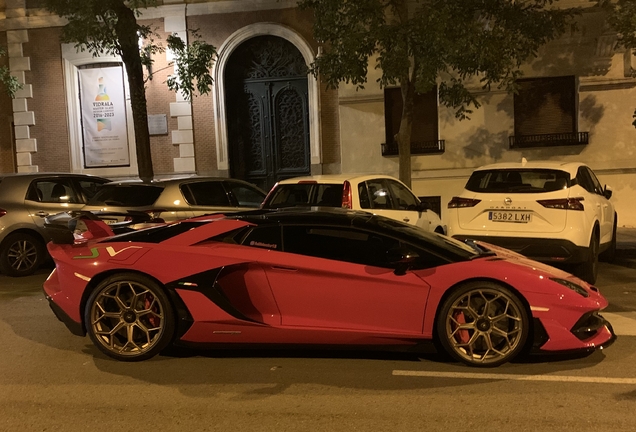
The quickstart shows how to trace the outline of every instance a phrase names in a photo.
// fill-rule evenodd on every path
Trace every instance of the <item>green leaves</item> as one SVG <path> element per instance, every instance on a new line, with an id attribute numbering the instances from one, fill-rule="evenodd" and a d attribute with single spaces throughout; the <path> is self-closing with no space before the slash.
<path id="1" fill-rule="evenodd" d="M 196 90 L 201 94 L 206 94 L 210 91 L 213 81 L 210 71 L 216 58 L 217 52 L 215 47 L 199 39 L 199 34 L 195 31 L 191 31 L 192 37 L 195 38 L 188 46 L 178 35 L 170 35 L 167 39 L 167 47 L 173 52 L 176 75 L 168 77 L 167 84 L 170 89 L 176 92 L 181 91 L 185 99 L 190 100 L 195 93 L 195 82 L 196 84 Z"/>
<path id="2" fill-rule="evenodd" d="M 552 0 L 299 0 L 299 7 L 314 10 L 314 36 L 322 46 L 322 53 L 311 66 L 311 71 L 333 88 L 344 82 L 363 88 L 367 78 L 369 59 L 375 59 L 375 67 L 381 69 L 380 86 L 398 85 L 402 87 L 404 107 L 397 139 L 399 150 L 400 179 L 410 186 L 410 139 L 413 120 L 413 96 L 415 92 L 423 93 L 438 85 L 440 103 L 454 109 L 457 119 L 466 119 L 471 113 L 471 107 L 479 108 L 479 102 L 470 92 L 476 81 L 488 91 L 493 85 L 513 91 L 515 79 L 520 76 L 519 65 L 537 54 L 539 47 L 563 34 L 576 10 L 551 8 Z"/>
<path id="3" fill-rule="evenodd" d="M 520 65 L 537 54 L 539 47 L 563 34 L 576 11 L 569 9 L 551 9 L 552 0 L 421 0 L 417 2 L 406 0 L 300 0 L 299 7 L 312 9 L 315 17 L 314 35 L 323 45 L 323 53 L 312 66 L 312 72 L 321 74 L 330 86 L 337 87 L 339 82 L 351 83 L 361 88 L 366 81 L 368 59 L 377 55 L 376 68 L 383 70 L 379 83 L 383 86 L 397 84 L 411 79 L 420 93 L 441 82 L 445 91 L 440 93 L 441 103 L 458 109 L 458 117 L 464 118 L 469 111 L 464 105 L 475 105 L 475 99 L 468 95 L 465 83 L 473 76 L 478 76 L 484 89 L 488 89 L 493 85 L 509 89 Z"/>
<path id="4" fill-rule="evenodd" d="M 15 95 L 18 90 L 22 89 L 23 85 L 20 83 L 16 77 L 10 74 L 9 68 L 5 66 L 0 66 L 0 81 L 4 86 L 7 93 L 12 99 L 15 98 Z M 0 47 L 0 57 L 6 56 L 6 50 L 2 47 Z"/>
<path id="5" fill-rule="evenodd" d="M 139 24 L 137 20 L 141 15 L 140 9 L 156 6 L 162 2 L 158 0 L 43 0 L 45 8 L 54 13 L 69 20 L 63 29 L 62 41 L 68 43 L 73 43 L 78 50 L 83 51 L 88 50 L 95 58 L 105 54 L 120 56 L 127 72 L 133 118 L 139 177 L 146 182 L 153 179 L 152 161 L 148 128 L 147 107 L 145 91 L 145 83 L 152 78 L 151 68 L 154 55 L 165 51 L 164 47 L 154 41 L 158 36 L 154 30 L 148 26 Z M 195 81 L 197 90 L 202 93 L 208 93 L 212 83 L 210 69 L 217 51 L 212 46 L 197 40 L 188 46 L 176 36 L 170 36 L 166 42 L 175 55 L 176 76 L 169 79 L 167 84 L 171 89 L 183 92 L 188 98 L 192 97 Z M 149 74 L 144 77 L 144 66 Z"/>
<path id="6" fill-rule="evenodd" d="M 618 33 L 618 41 L 620 45 L 632 50 L 636 50 L 636 3 L 632 0 L 619 0 L 615 2 L 604 1 L 600 2 L 602 6 L 606 7 L 609 12 L 608 17 L 608 22 Z"/>
<path id="7" fill-rule="evenodd" d="M 618 46 L 622 46 L 633 52 L 632 55 L 636 55 L 636 1 L 632 0 L 620 0 L 613 2 L 607 0 L 598 1 L 600 6 L 606 8 L 608 12 L 608 22 L 618 34 Z M 631 77 L 636 76 L 636 71 L 631 68 Z M 636 128 L 636 120 L 631 124 Z M 633 117 L 636 119 L 636 110 Z"/>

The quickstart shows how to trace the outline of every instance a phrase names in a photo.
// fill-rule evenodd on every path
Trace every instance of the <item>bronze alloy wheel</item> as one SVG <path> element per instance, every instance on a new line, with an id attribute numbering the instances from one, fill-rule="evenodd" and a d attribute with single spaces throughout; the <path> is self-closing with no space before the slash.
<path id="1" fill-rule="evenodd" d="M 460 361 L 473 366 L 494 367 L 509 361 L 515 357 L 523 348 L 529 332 L 529 321 L 526 309 L 516 295 L 506 288 L 491 282 L 473 282 L 460 287 L 448 297 L 441 309 L 437 319 L 437 330 L 439 339 L 442 345 L 451 356 Z"/>
<path id="2" fill-rule="evenodd" d="M 108 356 L 125 361 L 137 361 L 147 359 L 159 353 L 170 341 L 174 332 L 174 318 L 170 302 L 163 290 L 152 280 L 142 275 L 130 273 L 115 276 L 107 279 L 98 285 L 88 300 L 85 311 L 85 320 L 88 333 L 95 345 Z"/>

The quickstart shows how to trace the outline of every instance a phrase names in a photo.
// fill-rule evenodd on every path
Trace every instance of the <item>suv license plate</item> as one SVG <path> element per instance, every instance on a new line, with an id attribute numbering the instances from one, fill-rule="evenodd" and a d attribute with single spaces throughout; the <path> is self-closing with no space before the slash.
<path id="1" fill-rule="evenodd" d="M 527 212 L 510 212 L 494 211 L 490 211 L 489 214 L 489 220 L 495 222 L 500 222 L 523 223 L 527 223 L 531 221 L 531 213 Z"/>

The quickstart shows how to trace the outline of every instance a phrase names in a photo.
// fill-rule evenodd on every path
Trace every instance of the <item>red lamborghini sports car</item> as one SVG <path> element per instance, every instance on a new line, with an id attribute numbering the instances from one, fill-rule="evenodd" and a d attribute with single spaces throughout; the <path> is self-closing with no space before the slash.
<path id="1" fill-rule="evenodd" d="M 433 342 L 457 360 L 473 366 L 497 366 L 524 352 L 590 351 L 609 345 L 615 338 L 611 326 L 599 313 L 608 303 L 597 289 L 576 277 L 504 249 L 483 243 L 463 243 L 398 221 L 366 213 L 340 209 L 311 209 L 260 210 L 223 216 L 201 217 L 113 236 L 83 241 L 59 230 L 48 247 L 56 266 L 43 286 L 53 312 L 75 334 L 89 337 L 104 354 L 122 361 L 149 359 L 171 344 L 214 347 L 267 345 L 341 347 L 415 350 Z"/>

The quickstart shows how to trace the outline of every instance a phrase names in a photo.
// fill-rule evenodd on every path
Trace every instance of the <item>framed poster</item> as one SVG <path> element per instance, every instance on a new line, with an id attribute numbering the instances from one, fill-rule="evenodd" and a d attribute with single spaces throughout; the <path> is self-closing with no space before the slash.
<path id="1" fill-rule="evenodd" d="M 126 108 L 126 103 L 124 91 L 124 77 L 122 65 L 79 69 L 79 75 L 81 114 L 84 149 L 84 168 L 123 166 L 129 166 L 130 162 Z"/>

